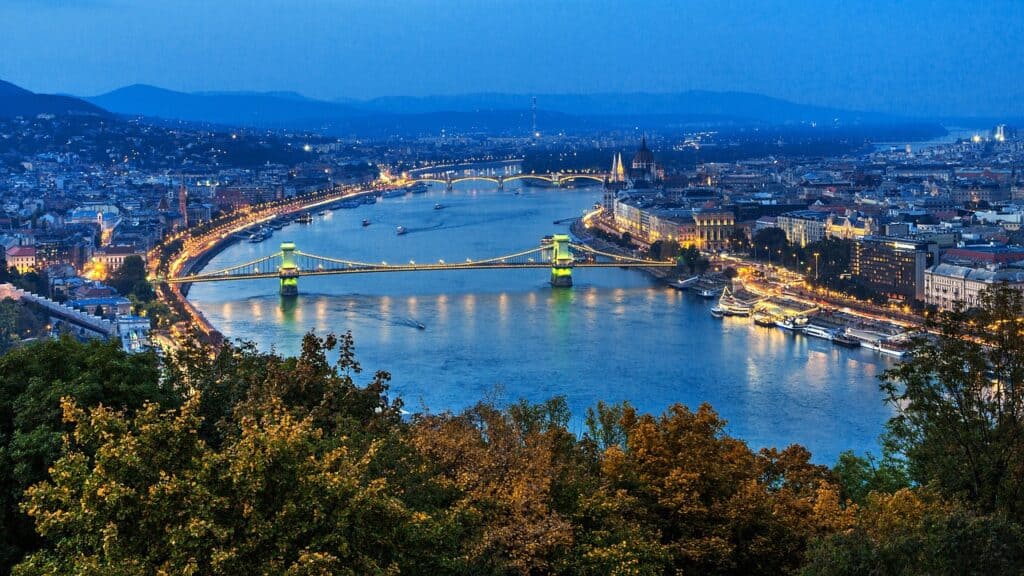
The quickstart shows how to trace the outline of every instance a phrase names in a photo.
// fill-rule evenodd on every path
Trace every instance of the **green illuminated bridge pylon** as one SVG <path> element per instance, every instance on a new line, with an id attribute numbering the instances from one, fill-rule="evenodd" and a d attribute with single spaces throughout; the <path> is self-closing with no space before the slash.
<path id="1" fill-rule="evenodd" d="M 552 287 L 572 287 L 572 273 L 575 268 L 657 268 L 675 267 L 675 261 L 659 261 L 607 253 L 573 242 L 568 235 L 558 234 L 539 246 L 511 254 L 481 259 L 467 258 L 463 261 L 438 260 L 435 264 L 410 262 L 406 264 L 371 263 L 303 253 L 291 242 L 283 242 L 279 252 L 248 262 L 212 271 L 203 271 L 195 274 L 165 278 L 166 283 L 183 284 L 275 278 L 279 280 L 280 294 L 285 297 L 298 295 L 298 279 L 307 276 L 400 272 L 425 272 L 512 269 L 549 269 Z"/>

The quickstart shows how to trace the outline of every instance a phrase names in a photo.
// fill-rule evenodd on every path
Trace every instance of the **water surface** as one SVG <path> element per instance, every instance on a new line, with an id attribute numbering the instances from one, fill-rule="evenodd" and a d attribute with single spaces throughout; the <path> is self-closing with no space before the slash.
<path id="1" fill-rule="evenodd" d="M 392 388 L 411 410 L 458 410 L 489 396 L 538 401 L 564 394 L 574 412 L 573 429 L 581 432 L 583 411 L 597 402 L 627 400 L 643 411 L 659 413 L 676 401 L 695 407 L 707 401 L 729 422 L 728 430 L 756 447 L 800 443 L 811 449 L 817 462 L 832 463 L 841 450 L 877 451 L 877 438 L 888 415 L 875 377 L 892 362 L 866 350 L 846 350 L 822 341 L 755 326 L 747 319 L 714 319 L 708 314 L 709 302 L 659 285 L 640 271 L 616 269 L 576 269 L 572 289 L 551 289 L 545 270 L 502 270 L 330 276 L 299 279 L 300 297 L 283 307 L 275 279 L 193 285 L 190 298 L 227 337 L 247 339 L 286 354 L 296 354 L 304 332 L 353 331 L 359 360 L 368 373 L 381 368 L 393 373 Z M 508 186 L 503 192 L 474 182 L 448 190 L 436 185 L 428 193 L 383 199 L 374 205 L 319 215 L 311 225 L 292 224 L 261 244 L 239 243 L 216 256 L 206 269 L 213 270 L 276 252 L 282 240 L 291 240 L 304 252 L 367 262 L 452 261 L 497 256 L 536 246 L 543 235 L 567 230 L 551 222 L 582 213 L 600 199 L 600 188 L 569 190 Z M 399 237 L 394 231 L 400 224 L 410 231 Z"/>

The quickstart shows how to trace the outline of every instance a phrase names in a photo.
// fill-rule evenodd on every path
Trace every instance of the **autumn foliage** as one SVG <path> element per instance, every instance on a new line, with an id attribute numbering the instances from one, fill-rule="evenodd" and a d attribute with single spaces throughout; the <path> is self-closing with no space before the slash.
<path id="1" fill-rule="evenodd" d="M 629 404 L 599 404 L 586 413 L 584 435 L 569 432 L 570 413 L 561 397 L 544 403 L 480 404 L 458 413 L 404 414 L 400 400 L 388 396 L 388 373 L 363 374 L 350 335 L 309 335 L 298 357 L 286 358 L 241 344 L 212 349 L 192 344 L 159 363 L 155 357 L 128 357 L 114 347 L 65 341 L 41 344 L 40 352 L 68 358 L 75 368 L 34 365 L 21 368 L 0 358 L 0 382 L 5 392 L 0 432 L 23 440 L 4 444 L 3 459 L 22 476 L 0 476 L 8 495 L 3 525 L 14 575 L 285 574 L 660 575 L 671 574 L 991 574 L 1019 572 L 1024 563 L 1019 501 L 1011 498 L 1020 487 L 1017 405 L 1008 392 L 1016 381 L 1016 352 L 989 356 L 967 346 L 976 362 L 1004 362 L 1002 397 L 973 379 L 959 387 L 964 405 L 985 407 L 989 421 L 970 414 L 960 423 L 932 393 L 950 365 L 925 347 L 951 351 L 956 333 L 917 345 L 928 364 L 908 364 L 890 372 L 885 388 L 902 406 L 886 437 L 887 452 L 880 461 L 844 454 L 833 470 L 814 463 L 802 446 L 754 450 L 726 432 L 726 424 L 710 406 L 671 406 L 661 415 L 639 414 Z M 23 438 L 32 433 L 45 440 L 46 450 L 27 451 Z M 942 429 L 928 409 L 939 410 L 953 431 Z M 1009 322 L 995 317 L 978 317 L 989 325 Z M 977 388 L 981 398 L 971 401 L 965 396 Z M 960 480 L 952 465 L 972 475 Z"/>

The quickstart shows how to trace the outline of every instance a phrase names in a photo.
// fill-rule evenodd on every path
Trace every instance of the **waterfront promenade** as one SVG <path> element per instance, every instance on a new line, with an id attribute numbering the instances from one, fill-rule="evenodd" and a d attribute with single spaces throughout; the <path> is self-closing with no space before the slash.
<path id="1" fill-rule="evenodd" d="M 148 254 L 148 266 L 151 279 L 155 281 L 158 298 L 181 316 L 180 322 L 171 327 L 169 338 L 160 338 L 161 342 L 176 344 L 180 340 L 198 332 L 201 338 L 212 343 L 219 343 L 220 334 L 201 312 L 194 307 L 187 297 L 189 284 L 169 284 L 166 280 L 180 277 L 203 265 L 221 250 L 237 241 L 237 234 L 275 219 L 308 210 L 313 210 L 340 200 L 350 199 L 387 190 L 381 186 L 337 186 L 307 194 L 247 207 L 207 223 L 180 231 L 168 237 Z"/>

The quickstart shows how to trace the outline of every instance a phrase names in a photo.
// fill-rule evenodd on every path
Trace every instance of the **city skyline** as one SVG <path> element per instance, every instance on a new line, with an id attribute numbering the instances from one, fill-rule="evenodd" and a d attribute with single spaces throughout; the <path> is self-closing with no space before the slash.
<path id="1" fill-rule="evenodd" d="M 206 5 L 189 0 L 170 6 L 161 3 L 112 0 L 25 2 L 19 0 L 0 8 L 0 77 L 35 91 L 93 96 L 130 84 L 144 83 L 182 91 L 294 91 L 319 99 L 482 93 L 589 93 L 676 92 L 699 90 L 752 92 L 813 105 L 921 116 L 1019 116 L 1024 89 L 1013 81 L 1017 64 L 1024 59 L 1024 25 L 1024 6 L 995 1 L 979 7 L 919 2 L 851 7 L 804 2 L 773 6 L 724 7 L 701 2 L 568 3 L 518 2 L 377 3 L 372 6 L 329 0 L 294 5 L 274 0 L 265 0 L 250 8 L 234 1 Z"/>

